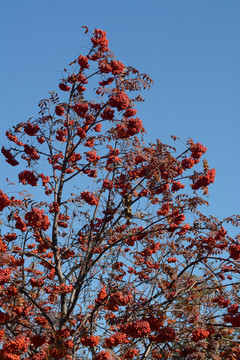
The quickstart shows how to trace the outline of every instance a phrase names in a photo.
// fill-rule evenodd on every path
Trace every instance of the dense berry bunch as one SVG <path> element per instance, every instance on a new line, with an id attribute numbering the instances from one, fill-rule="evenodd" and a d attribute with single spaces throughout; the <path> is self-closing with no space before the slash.
<path id="1" fill-rule="evenodd" d="M 208 333 L 210 332 L 204 329 L 197 329 L 193 331 L 191 339 L 193 340 L 191 341 L 197 342 L 204 339 L 208 337 L 210 333 Z"/>

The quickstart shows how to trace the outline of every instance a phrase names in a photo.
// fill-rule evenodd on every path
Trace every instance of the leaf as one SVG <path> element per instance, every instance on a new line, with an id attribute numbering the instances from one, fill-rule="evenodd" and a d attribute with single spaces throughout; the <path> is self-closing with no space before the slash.
<path id="1" fill-rule="evenodd" d="M 76 59 L 69 64 L 70 66 L 76 63 L 78 61 Z"/>
<path id="2" fill-rule="evenodd" d="M 205 171 L 208 171 L 209 169 L 208 163 L 206 159 L 203 159 L 203 167 Z"/>
<path id="3" fill-rule="evenodd" d="M 208 195 L 208 187 L 205 187 L 204 190 L 203 195 Z"/>
<path id="4" fill-rule="evenodd" d="M 81 27 L 85 29 L 85 34 L 88 33 L 89 30 L 87 26 L 83 26 Z"/>

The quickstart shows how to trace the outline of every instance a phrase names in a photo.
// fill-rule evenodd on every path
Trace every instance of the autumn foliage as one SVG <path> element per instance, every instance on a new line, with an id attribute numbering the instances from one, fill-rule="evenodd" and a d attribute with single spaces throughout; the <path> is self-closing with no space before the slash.
<path id="1" fill-rule="evenodd" d="M 2 228 L 0 243 L 0 358 L 4 360 L 47 360 L 64 359 L 68 360 L 159 359 L 240 359 L 238 329 L 240 325 L 239 289 L 240 246 L 237 238 L 230 237 L 228 223 L 237 226 L 240 218 L 236 216 L 221 220 L 201 214 L 199 207 L 205 205 L 208 186 L 214 182 L 215 169 L 210 169 L 203 157 L 207 149 L 201 144 L 188 140 L 182 153 L 158 140 L 148 146 L 144 141 L 145 132 L 142 122 L 137 116 L 136 103 L 143 100 L 139 92 L 150 87 L 152 79 L 117 60 L 108 47 L 106 32 L 96 29 L 91 38 L 91 48 L 85 56 L 81 55 L 71 63 L 59 85 L 59 94 L 51 91 L 49 99 L 43 99 L 39 104 L 40 110 L 38 118 L 19 123 L 6 133 L 9 145 L 1 150 L 7 162 L 17 170 L 19 184 L 7 186 L 0 191 L 0 205 Z"/>

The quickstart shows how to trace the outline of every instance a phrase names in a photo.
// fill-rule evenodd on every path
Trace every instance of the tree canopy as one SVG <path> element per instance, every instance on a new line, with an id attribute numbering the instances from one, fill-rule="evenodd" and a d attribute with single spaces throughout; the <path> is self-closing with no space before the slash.
<path id="1" fill-rule="evenodd" d="M 207 205 L 208 186 L 214 182 L 215 172 L 203 157 L 207 147 L 188 139 L 182 152 L 157 140 L 149 145 L 142 122 L 137 116 L 137 103 L 143 101 L 140 91 L 150 88 L 152 81 L 149 76 L 119 61 L 109 49 L 105 31 L 96 29 L 92 35 L 88 53 L 80 56 L 71 63 L 59 85 L 59 93 L 52 91 L 48 99 L 39 102 L 39 116 L 17 124 L 5 133 L 10 143 L 1 150 L 7 162 L 17 170 L 19 184 L 8 183 L 5 189 L 0 190 L 0 205 L 2 228 L 0 243 L 0 357 L 4 360 L 47 360 L 64 359 L 68 360 L 159 359 L 236 359 L 240 358 L 239 335 L 240 318 L 239 307 L 239 282 L 240 248 L 238 237 L 231 237 L 224 224 L 230 223 L 234 229 L 239 223 L 239 216 L 235 215 L 222 220 L 202 214 L 201 205 Z M 12 186 L 18 194 L 11 197 Z M 177 145 L 179 139 L 172 136 Z"/>

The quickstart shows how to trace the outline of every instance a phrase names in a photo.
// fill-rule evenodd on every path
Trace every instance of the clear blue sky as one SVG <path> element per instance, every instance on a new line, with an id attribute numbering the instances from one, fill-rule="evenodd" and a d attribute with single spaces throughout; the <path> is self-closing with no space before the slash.
<path id="1" fill-rule="evenodd" d="M 139 114 L 147 131 L 147 140 L 152 141 L 156 138 L 168 143 L 172 134 L 184 139 L 190 137 L 208 147 L 207 158 L 211 168 L 215 167 L 217 172 L 216 181 L 210 188 L 210 212 L 219 217 L 240 212 L 240 143 L 240 104 L 239 100 L 240 92 L 240 0 L 148 0 L 124 0 L 118 1 L 100 0 L 43 0 L 39 1 L 27 0 L 11 0 L 1 2 L 0 21 L 1 46 L 0 69 L 0 100 L 1 143 L 6 143 L 3 135 L 9 126 L 38 115 L 37 102 L 48 95 L 48 91 L 57 88 L 65 66 L 80 54 L 85 52 L 86 41 L 81 26 L 86 25 L 92 30 L 96 27 L 107 31 L 110 46 L 120 61 L 150 75 L 155 81 L 153 88 L 145 94 L 146 102 L 141 105 Z M 1 171 L 3 175 L 13 176 L 13 170 L 1 160 Z M 3 177 L 0 184 L 4 184 Z"/>

